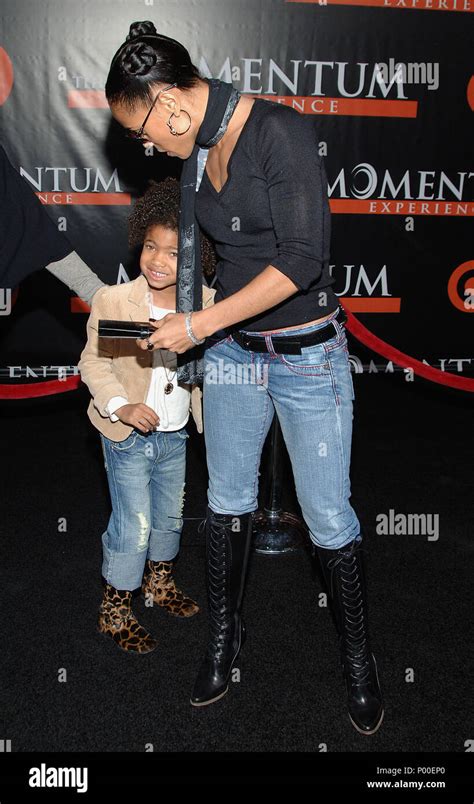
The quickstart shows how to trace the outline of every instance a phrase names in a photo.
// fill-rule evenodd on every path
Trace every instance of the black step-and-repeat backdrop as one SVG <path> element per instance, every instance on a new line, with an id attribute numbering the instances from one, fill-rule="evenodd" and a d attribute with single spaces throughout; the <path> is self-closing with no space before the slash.
<path id="1" fill-rule="evenodd" d="M 127 140 L 112 121 L 103 90 L 111 58 L 134 20 L 152 19 L 159 31 L 184 43 L 202 74 L 232 82 L 241 92 L 290 105 L 315 119 L 315 145 L 325 159 L 332 216 L 332 270 L 341 301 L 367 328 L 386 343 L 434 368 L 468 378 L 473 375 L 474 248 L 473 79 L 474 1 L 468 0 L 215 0 L 42 0 L 2 0 L 0 44 L 0 105 L 1 139 L 8 155 L 84 260 L 108 283 L 124 282 L 138 275 L 137 260 L 127 249 L 127 220 L 133 198 L 143 190 L 148 178 L 178 177 L 182 162 L 162 155 L 146 156 L 141 146 Z M 84 342 L 87 307 L 45 270 L 26 279 L 18 289 L 2 289 L 0 324 L 2 328 L 1 384 L 26 375 L 52 377 L 59 362 L 72 374 Z M 349 336 L 353 370 L 370 374 L 397 370 L 392 361 Z"/>

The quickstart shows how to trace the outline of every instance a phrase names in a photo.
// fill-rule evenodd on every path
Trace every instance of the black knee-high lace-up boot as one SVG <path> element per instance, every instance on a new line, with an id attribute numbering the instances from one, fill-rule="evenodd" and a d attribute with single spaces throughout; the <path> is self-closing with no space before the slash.
<path id="1" fill-rule="evenodd" d="M 316 548 L 329 594 L 340 639 L 342 667 L 347 690 L 350 721 L 361 734 L 371 735 L 375 733 L 382 723 L 384 712 L 375 658 L 370 648 L 367 617 L 366 586 L 361 551 L 361 542 L 354 542 L 338 550 Z"/>
<path id="2" fill-rule="evenodd" d="M 245 638 L 245 628 L 241 615 L 241 608 L 252 533 L 252 513 L 242 514 L 216 514 L 208 506 L 206 520 L 207 585 L 209 612 L 209 639 L 206 652 L 195 682 L 190 702 L 195 706 L 204 706 L 222 698 L 228 692 L 228 683 L 232 668 Z"/>

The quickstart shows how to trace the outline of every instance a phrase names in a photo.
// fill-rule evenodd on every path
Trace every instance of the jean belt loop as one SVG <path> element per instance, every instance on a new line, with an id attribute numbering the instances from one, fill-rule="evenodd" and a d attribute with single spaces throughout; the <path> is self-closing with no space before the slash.
<path id="1" fill-rule="evenodd" d="M 341 337 L 344 331 L 343 324 L 336 320 L 337 316 L 339 312 L 343 308 L 339 307 L 334 311 L 333 317 L 330 321 L 329 323 L 332 323 L 334 327 L 336 332 L 336 336 L 339 338 Z"/>
<path id="2" fill-rule="evenodd" d="M 265 342 L 269 353 L 273 356 L 275 356 L 276 352 L 275 354 L 274 347 L 272 341 L 272 336 L 270 335 L 265 335 Z"/>

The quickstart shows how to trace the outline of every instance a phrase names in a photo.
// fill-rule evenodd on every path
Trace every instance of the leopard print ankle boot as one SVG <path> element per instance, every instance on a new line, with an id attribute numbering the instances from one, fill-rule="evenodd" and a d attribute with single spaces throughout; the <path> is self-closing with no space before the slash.
<path id="1" fill-rule="evenodd" d="M 119 647 L 127 652 L 142 653 L 147 653 L 152 651 L 157 647 L 158 643 L 144 627 L 140 625 L 131 609 L 131 591 L 120 591 L 107 583 L 104 590 L 104 595 L 99 611 L 97 629 L 100 633 L 110 636 Z"/>
<path id="2" fill-rule="evenodd" d="M 176 587 L 172 574 L 173 562 L 168 562 L 162 561 L 156 562 L 148 559 L 146 563 L 145 576 L 142 585 L 142 592 L 146 599 L 150 600 L 164 608 L 171 614 L 180 617 L 190 617 L 194 615 L 199 611 L 199 607 L 195 602 Z"/>

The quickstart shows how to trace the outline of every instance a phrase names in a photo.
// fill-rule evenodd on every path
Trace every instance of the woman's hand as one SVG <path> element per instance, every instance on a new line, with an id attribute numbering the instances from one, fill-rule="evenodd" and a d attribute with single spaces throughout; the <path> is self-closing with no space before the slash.
<path id="1" fill-rule="evenodd" d="M 141 349 L 147 350 L 147 343 L 153 344 L 153 349 L 164 349 L 181 354 L 193 348 L 194 344 L 187 335 L 185 323 L 185 313 L 170 313 L 155 323 L 149 322 L 155 328 L 155 332 L 146 339 L 138 339 L 136 342 Z M 196 333 L 193 326 L 193 331 L 196 337 L 200 337 Z M 193 325 L 194 317 L 191 323 Z"/>

